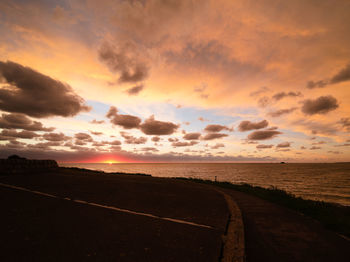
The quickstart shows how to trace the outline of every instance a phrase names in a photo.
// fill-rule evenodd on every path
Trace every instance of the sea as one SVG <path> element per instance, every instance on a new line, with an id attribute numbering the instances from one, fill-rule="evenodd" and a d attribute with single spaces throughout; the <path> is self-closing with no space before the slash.
<path id="1" fill-rule="evenodd" d="M 350 206 L 350 163 L 287 163 L 283 164 L 277 163 L 115 163 L 111 164 L 105 163 L 60 163 L 60 166 L 69 167 L 75 167 L 108 172 L 141 173 L 148 174 L 157 177 L 176 177 L 197 178 L 210 180 L 225 181 L 235 183 L 245 183 L 266 188 L 275 187 L 306 199 L 317 200 L 336 203 L 343 205 Z"/>

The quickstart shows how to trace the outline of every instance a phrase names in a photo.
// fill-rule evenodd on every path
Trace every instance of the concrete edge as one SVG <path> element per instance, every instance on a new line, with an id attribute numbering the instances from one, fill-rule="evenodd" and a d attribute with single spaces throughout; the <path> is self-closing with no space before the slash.
<path id="1" fill-rule="evenodd" d="M 215 189 L 223 195 L 227 203 L 230 215 L 228 223 L 227 231 L 223 238 L 223 250 L 222 255 L 221 262 L 245 262 L 245 249 L 244 226 L 241 212 L 236 202 L 232 198 L 232 197 L 220 190 Z"/>

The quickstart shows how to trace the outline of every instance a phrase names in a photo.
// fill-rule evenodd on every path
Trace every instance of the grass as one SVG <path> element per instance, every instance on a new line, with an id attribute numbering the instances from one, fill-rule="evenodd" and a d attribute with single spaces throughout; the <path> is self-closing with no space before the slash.
<path id="1" fill-rule="evenodd" d="M 235 184 L 227 182 L 216 182 L 209 180 L 205 180 L 189 178 L 176 178 L 178 179 L 189 180 L 194 182 L 215 185 L 223 188 L 232 189 L 250 194 L 260 198 L 297 211 L 303 214 L 313 218 L 321 223 L 325 227 L 328 229 L 336 232 L 350 238 L 350 207 L 337 204 L 320 201 L 307 200 L 289 193 L 276 187 L 264 188 L 247 184 Z"/>

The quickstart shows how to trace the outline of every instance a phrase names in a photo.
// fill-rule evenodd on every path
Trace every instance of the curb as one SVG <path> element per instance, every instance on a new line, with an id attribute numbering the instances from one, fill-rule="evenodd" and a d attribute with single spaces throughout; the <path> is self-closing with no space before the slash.
<path id="1" fill-rule="evenodd" d="M 245 262 L 245 248 L 244 231 L 244 227 L 241 212 L 238 206 L 234 200 L 229 195 L 218 189 L 215 189 L 223 195 L 227 203 L 230 215 L 229 219 L 228 224 L 226 235 L 223 236 L 223 250 L 221 262 Z"/>

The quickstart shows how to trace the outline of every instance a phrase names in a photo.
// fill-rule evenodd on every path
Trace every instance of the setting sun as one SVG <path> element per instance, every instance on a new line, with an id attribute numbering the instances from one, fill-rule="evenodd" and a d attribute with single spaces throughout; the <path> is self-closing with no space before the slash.
<path id="1" fill-rule="evenodd" d="M 119 161 L 113 160 L 106 160 L 101 163 L 113 164 L 120 163 Z"/>

